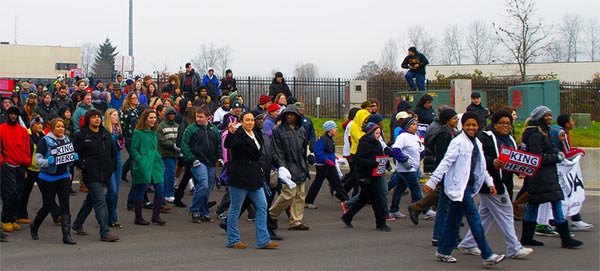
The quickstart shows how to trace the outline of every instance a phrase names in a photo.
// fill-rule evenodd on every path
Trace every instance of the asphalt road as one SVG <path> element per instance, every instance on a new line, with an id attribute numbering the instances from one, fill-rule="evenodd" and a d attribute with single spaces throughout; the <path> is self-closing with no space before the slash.
<path id="1" fill-rule="evenodd" d="M 236 250 L 225 247 L 226 235 L 215 223 L 192 224 L 186 208 L 173 207 L 172 213 L 161 216 L 168 221 L 166 226 L 139 226 L 133 224 L 134 213 L 125 209 L 125 200 L 130 183 L 121 183 L 119 214 L 123 229 L 113 229 L 112 233 L 121 237 L 118 243 L 99 242 L 98 229 L 93 213 L 88 217 L 85 227 L 90 236 L 73 236 L 78 245 L 71 246 L 62 244 L 60 230 L 48 217 L 39 232 L 40 241 L 31 240 L 28 226 L 24 225 L 22 231 L 11 233 L 9 242 L 0 244 L 0 270 L 218 270 L 434 270 L 461 270 L 482 268 L 481 257 L 464 255 L 454 251 L 459 263 L 451 264 L 438 262 L 433 259 L 435 250 L 430 241 L 434 221 L 421 221 L 419 226 L 413 226 L 408 219 L 388 222 L 393 229 L 390 233 L 374 231 L 374 218 L 371 208 L 365 208 L 355 217 L 353 229 L 346 229 L 340 219 L 342 212 L 339 203 L 329 196 L 326 184 L 317 199 L 318 209 L 305 209 L 305 222 L 311 229 L 306 232 L 288 231 L 282 214 L 279 233 L 286 238 L 276 250 L 255 249 L 254 222 L 247 222 L 245 214 L 240 221 L 241 240 L 250 245 L 248 249 Z M 581 249 L 561 249 L 559 237 L 536 237 L 547 245 L 536 249 L 528 258 L 518 260 L 508 259 L 492 268 L 499 270 L 600 270 L 599 235 L 599 201 L 598 192 L 587 196 L 582 213 L 584 220 L 595 225 L 597 229 L 587 232 L 576 232 L 575 238 L 586 242 Z M 504 241 L 497 227 L 492 227 L 487 239 L 496 253 L 504 253 Z M 41 195 L 35 186 L 29 207 L 31 217 L 41 205 Z M 71 212 L 75 217 L 85 194 L 79 193 L 71 198 Z M 211 198 L 218 201 L 224 193 L 222 189 L 213 191 Z M 409 197 L 404 195 L 400 209 L 404 211 Z M 187 192 L 183 202 L 189 203 L 191 197 Z M 145 218 L 150 219 L 150 210 L 144 210 Z M 517 222 L 517 232 L 520 237 L 521 224 Z"/>

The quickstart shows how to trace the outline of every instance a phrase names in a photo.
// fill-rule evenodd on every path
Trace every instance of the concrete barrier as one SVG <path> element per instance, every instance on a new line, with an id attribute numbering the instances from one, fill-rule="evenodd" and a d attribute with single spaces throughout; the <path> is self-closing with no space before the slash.
<path id="1" fill-rule="evenodd" d="M 587 154 L 581 160 L 581 167 L 584 183 L 586 188 L 600 188 L 600 148 L 583 148 Z"/>

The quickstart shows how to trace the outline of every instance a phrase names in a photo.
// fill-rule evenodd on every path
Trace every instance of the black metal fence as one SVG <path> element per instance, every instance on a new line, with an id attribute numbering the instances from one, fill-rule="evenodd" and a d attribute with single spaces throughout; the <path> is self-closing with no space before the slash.
<path id="1" fill-rule="evenodd" d="M 327 118 L 344 118 L 349 110 L 349 78 L 302 78 L 290 77 L 285 80 L 295 98 L 306 104 L 306 114 Z M 560 82 L 560 93 L 561 113 L 591 113 L 593 121 L 600 121 L 600 79 L 593 82 Z M 402 76 L 390 79 L 373 79 L 367 81 L 367 97 L 376 98 L 380 101 L 380 113 L 386 117 L 390 116 L 395 113 L 394 100 L 394 92 L 410 89 L 407 83 Z M 486 103 L 490 109 L 496 110 L 508 104 L 508 88 L 521 84 L 520 80 L 500 80 L 472 79 L 472 89 L 486 93 Z M 268 94 L 273 77 L 236 77 L 238 90 L 248 107 L 252 108 L 258 103 L 260 94 Z M 450 90 L 450 80 L 444 80 L 427 80 L 426 85 L 428 90 Z M 167 75 L 154 75 L 154 81 L 158 83 L 160 90 L 166 82 Z M 106 82 L 115 78 L 99 78 Z M 317 97 L 320 101 L 317 107 Z"/>

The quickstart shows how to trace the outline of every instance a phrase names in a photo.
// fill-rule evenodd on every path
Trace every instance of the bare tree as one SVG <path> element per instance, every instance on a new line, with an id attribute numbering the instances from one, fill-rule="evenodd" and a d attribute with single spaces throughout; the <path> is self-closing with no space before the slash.
<path id="1" fill-rule="evenodd" d="M 549 44 L 546 49 L 546 53 L 545 55 L 550 58 L 548 59 L 552 62 L 553 62 L 557 63 L 561 61 L 563 56 L 563 45 L 561 41 L 554 39 Z"/>
<path id="2" fill-rule="evenodd" d="M 600 49 L 600 24 L 597 19 L 593 18 L 589 22 L 586 28 L 586 33 L 588 46 L 588 53 L 590 57 L 591 61 L 593 61 L 597 60 L 597 56 L 599 55 Z"/>
<path id="3" fill-rule="evenodd" d="M 318 77 L 318 70 L 317 66 L 313 63 L 309 62 L 305 63 L 299 63 L 295 65 L 295 68 L 294 73 L 296 77 L 301 78 L 313 79 Z"/>
<path id="4" fill-rule="evenodd" d="M 462 39 L 460 33 L 460 29 L 458 25 L 452 25 L 454 26 L 447 27 L 444 31 L 443 50 L 443 54 L 442 59 L 443 63 L 447 65 L 456 64 L 461 64 L 462 52 Z"/>
<path id="5" fill-rule="evenodd" d="M 366 64 L 361 66 L 360 72 L 357 74 L 356 79 L 359 80 L 366 80 L 380 73 L 382 69 L 375 63 L 376 62 L 371 60 L 366 63 Z"/>
<path id="6" fill-rule="evenodd" d="M 388 70 L 393 71 L 397 71 L 398 55 L 398 47 L 396 41 L 393 39 L 389 39 L 385 44 L 382 50 L 381 55 L 381 67 Z"/>
<path id="7" fill-rule="evenodd" d="M 420 25 L 408 27 L 407 32 L 407 39 L 408 43 L 406 49 L 411 46 L 416 47 L 418 51 L 425 55 L 428 59 L 430 63 L 433 63 L 434 55 L 433 57 L 433 52 L 435 48 L 435 39 Z"/>
<path id="8" fill-rule="evenodd" d="M 564 41 L 566 41 L 566 61 L 569 62 L 573 61 L 577 63 L 578 46 L 577 48 L 580 34 L 582 27 L 583 20 L 581 16 L 577 14 L 570 13 L 563 16 L 562 24 L 560 27 L 560 31 Z"/>
<path id="9" fill-rule="evenodd" d="M 202 44 L 199 51 L 197 55 L 192 58 L 191 62 L 193 66 L 198 68 L 201 74 L 206 73 L 209 67 L 214 69 L 217 65 L 219 57 L 219 52 L 218 48 L 216 48 L 215 44 L 211 42 L 212 43 L 206 44 Z M 216 75 L 218 70 L 215 70 Z"/>
<path id="10" fill-rule="evenodd" d="M 466 38 L 466 43 L 473 61 L 477 65 L 486 63 L 490 63 L 493 57 L 493 53 L 495 46 L 495 39 L 489 28 L 483 20 L 475 20 L 469 25 L 468 34 Z"/>
<path id="11" fill-rule="evenodd" d="M 80 46 L 81 50 L 81 65 L 83 76 L 87 76 L 88 74 L 92 72 L 92 67 L 94 63 L 97 51 L 98 51 L 98 47 L 97 45 L 90 42 L 85 42 L 87 43 L 84 43 Z"/>
<path id="12" fill-rule="evenodd" d="M 231 56 L 233 52 L 233 50 L 227 45 L 218 49 L 219 54 L 219 58 L 217 62 L 218 64 L 218 68 L 222 71 L 222 75 L 224 78 L 225 74 L 225 70 L 228 69 L 231 62 L 232 61 Z"/>
<path id="13" fill-rule="evenodd" d="M 507 0 L 507 11 L 509 19 L 505 26 L 497 26 L 493 24 L 501 43 L 506 47 L 518 64 L 521 78 L 521 80 L 525 80 L 527 73 L 526 65 L 543 53 L 547 46 L 549 33 L 552 27 L 544 27 L 540 19 L 535 17 L 536 11 L 533 0 Z"/>

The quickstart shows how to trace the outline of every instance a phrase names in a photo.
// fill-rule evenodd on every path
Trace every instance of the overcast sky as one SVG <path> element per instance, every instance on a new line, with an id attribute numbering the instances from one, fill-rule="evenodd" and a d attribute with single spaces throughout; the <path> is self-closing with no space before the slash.
<path id="1" fill-rule="evenodd" d="M 441 37 L 444 27 L 456 24 L 464 28 L 476 19 L 503 24 L 507 21 L 505 0 L 484 0 L 358 1 L 354 0 L 252 1 L 245 0 L 209 1 L 180 0 L 164 1 L 134 0 L 134 54 L 136 62 L 136 73 L 146 73 L 166 67 L 172 73 L 198 53 L 201 44 L 213 42 L 217 46 L 227 45 L 233 49 L 231 67 L 236 76 L 247 75 L 271 76 L 272 70 L 280 70 L 285 74 L 292 75 L 295 64 L 302 62 L 315 62 L 321 76 L 332 77 L 353 77 L 368 60 L 378 61 L 384 44 L 389 38 L 402 39 L 407 27 L 422 25 L 432 36 Z M 54 0 L 1 0 L 2 12 L 0 19 L 0 40 L 15 43 L 15 17 L 17 17 L 17 44 L 77 46 L 86 42 L 101 43 L 108 36 L 121 53 L 126 55 L 128 50 L 128 0 L 78 1 Z M 600 0 L 537 0 L 538 15 L 548 24 L 558 23 L 566 13 L 575 13 L 580 15 L 586 20 L 599 17 Z M 399 62 L 404 57 L 406 48 L 399 48 Z"/>

